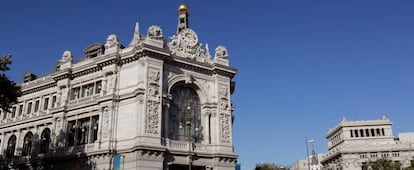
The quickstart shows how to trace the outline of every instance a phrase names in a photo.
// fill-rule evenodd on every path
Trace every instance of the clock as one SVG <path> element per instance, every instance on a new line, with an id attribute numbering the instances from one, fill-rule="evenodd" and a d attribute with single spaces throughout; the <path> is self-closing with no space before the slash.
<path id="1" fill-rule="evenodd" d="M 189 46 L 193 47 L 194 46 L 198 43 L 198 38 L 196 34 L 192 29 L 187 28 L 182 30 L 181 29 L 180 36 L 181 38 L 183 43 L 184 43 Z"/>

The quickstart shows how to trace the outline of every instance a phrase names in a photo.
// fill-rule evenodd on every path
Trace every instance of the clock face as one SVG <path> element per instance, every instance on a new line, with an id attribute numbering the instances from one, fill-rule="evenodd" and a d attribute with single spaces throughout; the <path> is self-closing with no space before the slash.
<path id="1" fill-rule="evenodd" d="M 198 41 L 198 37 L 197 36 L 193 30 L 186 28 L 188 29 L 183 29 L 180 33 L 182 41 L 183 42 L 189 46 L 194 46 L 196 45 Z"/>

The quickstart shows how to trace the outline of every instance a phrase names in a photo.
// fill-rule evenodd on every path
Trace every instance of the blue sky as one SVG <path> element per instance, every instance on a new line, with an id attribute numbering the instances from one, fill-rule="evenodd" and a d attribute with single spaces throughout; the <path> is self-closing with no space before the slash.
<path id="1" fill-rule="evenodd" d="M 121 43 L 127 45 L 132 38 L 135 21 L 139 21 L 142 34 L 146 34 L 147 28 L 152 25 L 160 25 L 166 37 L 172 36 L 176 31 L 177 17 L 176 7 L 181 3 L 186 3 L 190 9 L 190 26 L 198 35 L 200 43 L 208 43 L 211 49 L 223 44 L 229 51 L 231 65 L 239 69 L 235 80 L 237 84 L 233 99 L 235 107 L 234 142 L 243 169 L 252 169 L 256 163 L 265 162 L 288 165 L 306 156 L 305 137 L 315 139 L 317 152 L 326 152 L 326 142 L 325 135 L 328 129 L 333 127 L 344 117 L 351 120 L 379 119 L 381 115 L 387 115 L 394 123 L 394 133 L 414 131 L 412 123 L 414 116 L 414 9 L 414 1 L 287 1 L 283 0 L 255 1 L 154 1 L 147 2 L 115 0 L 94 2 L 78 0 L 70 1 L 45 1 L 41 3 L 30 1 L 1 1 L 0 6 L 0 54 L 9 53 L 13 54 L 13 64 L 8 74 L 14 80 L 20 82 L 24 72 L 29 71 L 39 75 L 53 71 L 53 66 L 60 58 L 64 50 L 72 50 L 76 59 L 83 55 L 82 50 L 90 44 L 96 42 L 104 43 L 107 36 L 113 33 L 119 36 Z"/>

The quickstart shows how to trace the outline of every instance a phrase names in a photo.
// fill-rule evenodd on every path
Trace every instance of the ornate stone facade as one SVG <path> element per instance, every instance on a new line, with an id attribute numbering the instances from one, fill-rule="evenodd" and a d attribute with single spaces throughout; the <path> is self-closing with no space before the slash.
<path id="1" fill-rule="evenodd" d="M 380 158 L 388 159 L 401 164 L 402 168 L 406 167 L 413 166 L 412 162 L 414 162 L 413 155 L 414 157 L 414 148 L 411 146 L 414 145 L 414 133 L 400 133 L 396 139 L 393 135 L 392 128 L 392 122 L 384 116 L 379 120 L 349 121 L 344 118 L 342 120 L 335 128 L 329 129 L 327 134 L 328 146 L 328 152 L 322 157 L 321 164 L 323 165 L 323 169 L 330 170 L 342 169 L 345 170 L 351 170 L 370 169 L 366 164 L 370 161 L 374 161 Z"/>
<path id="2" fill-rule="evenodd" d="M 238 156 L 233 152 L 232 129 L 232 114 L 231 95 L 235 84 L 232 80 L 236 73 L 236 69 L 230 67 L 228 53 L 225 47 L 221 46 L 216 49 L 214 58 L 212 58 L 207 45 L 202 46 L 195 31 L 188 27 L 188 7 L 181 5 L 179 11 L 177 33 L 166 43 L 161 27 L 153 25 L 149 27 L 146 36 L 140 34 L 139 23 L 135 25 L 134 35 L 130 44 L 126 47 L 121 44 L 115 34 L 108 35 L 105 44 L 93 43 L 84 50 L 85 56 L 74 62 L 72 52 L 66 50 L 56 64 L 56 71 L 21 83 L 23 94 L 13 106 L 11 113 L 0 112 L 0 153 L 2 161 L 0 169 L 14 168 L 53 169 L 112 169 L 114 156 L 120 155 L 122 169 L 183 169 L 191 165 L 194 169 L 225 170 L 233 170 Z"/>

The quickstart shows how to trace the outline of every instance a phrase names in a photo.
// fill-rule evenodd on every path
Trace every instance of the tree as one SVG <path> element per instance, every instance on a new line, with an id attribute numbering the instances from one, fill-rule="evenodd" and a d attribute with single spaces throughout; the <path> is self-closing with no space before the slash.
<path id="1" fill-rule="evenodd" d="M 260 164 L 256 164 L 255 170 L 289 170 L 289 168 L 282 166 L 275 165 L 274 163 L 270 164 L 271 163 L 260 163 L 262 164 L 258 163 Z"/>
<path id="2" fill-rule="evenodd" d="M 5 112 L 9 112 L 9 109 L 13 103 L 17 102 L 17 98 L 21 95 L 21 91 L 20 87 L 16 85 L 16 83 L 11 80 L 6 76 L 4 72 L 8 71 L 10 68 L 7 66 L 12 63 L 10 54 L 6 54 L 8 55 L 3 55 L 0 59 L 0 73 L 1 71 L 0 78 L 0 109 L 1 109 Z"/>
<path id="3" fill-rule="evenodd" d="M 372 169 L 373 170 L 399 170 L 401 166 L 402 165 L 398 162 L 393 162 L 392 160 L 384 159 L 386 158 L 381 158 L 374 161 L 369 161 L 368 164 Z"/>

